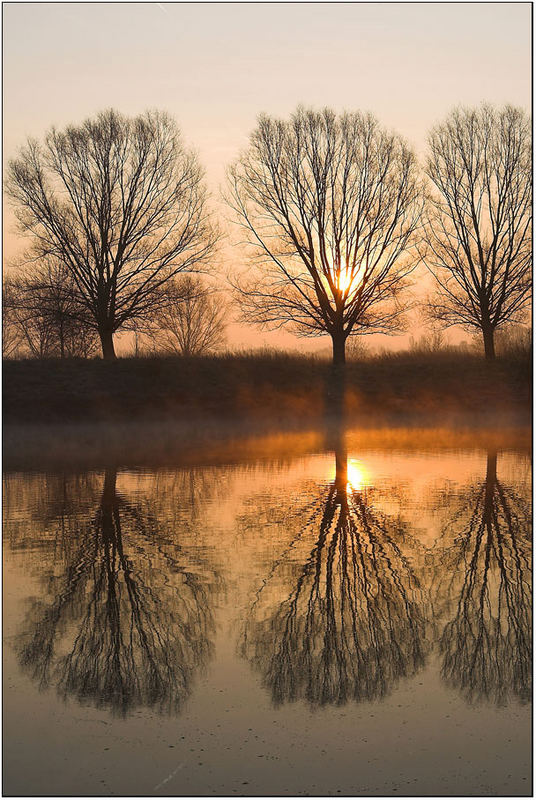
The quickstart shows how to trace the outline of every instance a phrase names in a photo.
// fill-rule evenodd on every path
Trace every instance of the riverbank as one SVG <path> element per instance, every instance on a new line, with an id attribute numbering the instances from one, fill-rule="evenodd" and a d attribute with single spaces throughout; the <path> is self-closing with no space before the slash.
<path id="1" fill-rule="evenodd" d="M 3 411 L 5 423 L 62 423 L 182 420 L 202 416 L 224 421 L 265 422 L 276 424 L 316 422 L 324 415 L 330 388 L 331 365 L 327 361 L 312 357 L 277 354 L 253 354 L 198 358 L 125 358 L 112 363 L 99 360 L 47 360 L 5 361 L 3 369 Z M 415 415 L 503 414 L 509 417 L 525 417 L 531 413 L 531 366 L 528 358 L 503 358 L 489 364 L 477 356 L 447 352 L 427 355 L 406 353 L 390 355 L 346 364 L 346 410 L 351 418 Z"/>
<path id="2" fill-rule="evenodd" d="M 321 449 L 326 445 L 326 397 L 329 393 L 331 366 L 320 359 L 277 355 L 206 358 L 124 359 L 111 364 L 100 361 L 25 361 L 4 363 L 3 401 L 4 415 L 3 444 L 4 466 L 8 469 L 27 469 L 68 464 L 95 466 L 110 462 L 119 465 L 164 464 L 273 457 L 280 458 Z M 403 354 L 347 364 L 346 426 L 362 431 L 367 440 L 372 436 L 378 446 L 399 447 L 403 438 L 405 448 L 427 446 L 424 431 L 429 430 L 437 447 L 437 430 L 445 430 L 444 447 L 479 446 L 498 435 L 497 448 L 526 444 L 531 420 L 531 392 L 530 365 L 526 359 L 502 359 L 490 365 L 478 358 L 445 354 L 430 356 Z"/>

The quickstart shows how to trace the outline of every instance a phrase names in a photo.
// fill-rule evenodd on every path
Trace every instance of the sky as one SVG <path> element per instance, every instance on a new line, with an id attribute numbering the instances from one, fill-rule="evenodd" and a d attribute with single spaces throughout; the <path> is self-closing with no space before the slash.
<path id="1" fill-rule="evenodd" d="M 195 148 L 205 169 L 217 214 L 228 215 L 219 198 L 226 167 L 246 145 L 261 111 L 285 118 L 299 105 L 372 112 L 387 128 L 400 132 L 424 158 L 427 131 L 457 105 L 502 104 L 507 102 L 531 110 L 531 7 L 529 3 L 5 3 L 3 7 L 4 164 L 30 136 L 42 138 L 48 127 L 80 122 L 105 108 L 114 107 L 131 116 L 153 107 L 166 110 L 176 118 L 187 144 Z M 237 323 L 229 328 L 229 344 L 234 347 L 263 345 L 310 349 L 315 345 L 290 334 L 261 332 Z M 14 230 L 13 215 L 7 207 L 4 216 L 4 256 L 6 264 L 24 245 Z M 226 245 L 221 256 L 227 267 L 235 263 L 243 266 L 245 256 L 239 247 Z M 373 337 L 377 344 L 389 346 L 387 337 Z M 315 348 L 328 346 L 324 338 Z"/>

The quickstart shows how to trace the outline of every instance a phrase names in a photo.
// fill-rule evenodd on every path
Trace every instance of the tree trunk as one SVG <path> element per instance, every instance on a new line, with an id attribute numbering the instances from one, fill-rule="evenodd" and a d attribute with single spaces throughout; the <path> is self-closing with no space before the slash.
<path id="1" fill-rule="evenodd" d="M 116 487 L 117 469 L 107 466 L 105 470 L 103 490 L 102 494 L 101 507 L 112 507 L 114 501 L 116 496 Z"/>
<path id="2" fill-rule="evenodd" d="M 326 395 L 326 410 L 329 417 L 338 421 L 337 424 L 341 424 L 344 414 L 345 390 L 345 347 L 346 339 L 342 334 L 332 334 L 333 354 L 332 368 L 329 372 L 327 392 Z"/>
<path id="3" fill-rule="evenodd" d="M 101 342 L 103 358 L 106 360 L 112 360 L 116 359 L 116 357 L 113 340 L 113 331 L 109 328 L 102 328 L 98 330 Z"/>
<path id="4" fill-rule="evenodd" d="M 485 356 L 486 360 L 491 360 L 495 359 L 494 332 L 494 328 L 484 328 L 483 333 Z"/>
<path id="5" fill-rule="evenodd" d="M 118 539 L 120 535 L 119 513 L 118 506 L 118 499 L 116 491 L 116 483 L 117 471 L 115 468 L 107 466 L 105 470 L 104 482 L 100 505 L 100 532 L 102 536 L 105 552 L 105 557 L 109 561 L 111 555 L 110 548 L 118 545 Z M 113 569 L 109 568 L 108 572 L 114 573 Z"/>
<path id="6" fill-rule="evenodd" d="M 332 334 L 333 354 L 333 365 L 337 367 L 340 366 L 344 366 L 345 362 L 345 352 L 346 340 L 344 336 L 335 334 Z"/>

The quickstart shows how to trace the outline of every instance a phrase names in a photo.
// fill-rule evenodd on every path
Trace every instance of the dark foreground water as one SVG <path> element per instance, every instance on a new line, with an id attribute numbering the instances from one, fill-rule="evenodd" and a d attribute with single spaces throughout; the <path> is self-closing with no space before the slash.
<path id="1" fill-rule="evenodd" d="M 293 457 L 288 448 L 256 460 L 254 441 L 243 456 L 175 467 L 134 469 L 112 463 L 99 469 L 7 472 L 4 484 L 4 793 L 65 795 L 531 795 L 531 683 L 530 465 L 528 449 L 499 436 L 460 437 L 454 432 L 385 431 L 360 433 L 313 446 L 306 438 Z"/>

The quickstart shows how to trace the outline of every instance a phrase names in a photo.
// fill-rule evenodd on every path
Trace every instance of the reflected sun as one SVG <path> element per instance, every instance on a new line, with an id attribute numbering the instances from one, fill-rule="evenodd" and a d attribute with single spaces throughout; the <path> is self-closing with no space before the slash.
<path id="1" fill-rule="evenodd" d="M 363 463 L 353 458 L 347 460 L 345 472 L 340 472 L 340 479 L 343 479 L 343 474 L 346 482 L 346 489 L 347 493 L 354 491 L 359 492 L 372 485 L 370 472 Z M 337 480 L 337 473 L 336 468 L 332 468 L 330 478 L 331 481 Z"/>
<path id="2" fill-rule="evenodd" d="M 370 484 L 370 479 L 366 469 L 362 463 L 354 459 L 349 459 L 347 466 L 347 480 L 348 490 L 360 491 Z"/>

